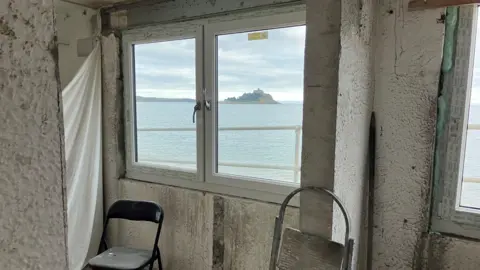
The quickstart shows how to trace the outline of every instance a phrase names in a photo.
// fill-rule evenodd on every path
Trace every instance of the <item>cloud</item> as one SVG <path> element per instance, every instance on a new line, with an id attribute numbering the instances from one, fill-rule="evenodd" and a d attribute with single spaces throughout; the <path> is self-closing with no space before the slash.
<path id="1" fill-rule="evenodd" d="M 305 30 L 305 26 L 267 30 L 269 35 L 267 40 L 248 40 L 248 33 L 240 33 L 218 36 L 218 70 L 219 98 L 223 99 L 227 97 L 240 95 L 245 92 L 250 92 L 258 88 L 265 90 L 278 100 L 303 100 L 303 81 Z M 136 45 L 135 50 L 136 82 L 137 94 L 162 97 L 186 97 L 191 98 L 195 93 L 195 40 L 183 40 Z"/>

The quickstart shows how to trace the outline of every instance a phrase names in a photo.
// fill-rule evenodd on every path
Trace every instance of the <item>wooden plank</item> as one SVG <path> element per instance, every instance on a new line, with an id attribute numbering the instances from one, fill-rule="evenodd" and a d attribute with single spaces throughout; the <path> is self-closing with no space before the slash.
<path id="1" fill-rule="evenodd" d="M 430 9 L 441 8 L 451 6 L 455 6 L 473 4 L 479 4 L 480 0 L 411 0 L 409 3 L 409 10 L 419 10 Z"/>

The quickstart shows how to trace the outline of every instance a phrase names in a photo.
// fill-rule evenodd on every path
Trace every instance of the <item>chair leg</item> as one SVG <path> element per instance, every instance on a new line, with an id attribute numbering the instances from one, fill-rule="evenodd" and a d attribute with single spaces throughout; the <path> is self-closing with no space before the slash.
<path id="1" fill-rule="evenodd" d="M 158 262 L 159 270 L 163 270 L 163 268 L 162 264 L 160 251 L 158 247 L 157 248 L 157 258 Z"/>

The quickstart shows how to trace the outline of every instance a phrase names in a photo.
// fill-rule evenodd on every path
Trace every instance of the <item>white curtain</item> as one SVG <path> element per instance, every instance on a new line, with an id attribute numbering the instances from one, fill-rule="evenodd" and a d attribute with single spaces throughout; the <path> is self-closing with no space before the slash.
<path id="1" fill-rule="evenodd" d="M 73 79 L 65 88 L 62 93 L 65 131 L 67 202 L 69 270 L 81 270 L 89 259 L 96 254 L 99 246 L 102 231 L 103 215 L 102 161 L 101 98 L 101 52 L 100 45 L 97 45 Z"/>

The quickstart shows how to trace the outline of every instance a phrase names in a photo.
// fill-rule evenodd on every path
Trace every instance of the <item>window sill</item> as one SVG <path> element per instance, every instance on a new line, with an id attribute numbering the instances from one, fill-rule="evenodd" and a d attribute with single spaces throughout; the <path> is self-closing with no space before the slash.
<path id="1" fill-rule="evenodd" d="M 479 227 L 471 225 L 462 224 L 451 220 L 446 220 L 442 219 L 438 218 L 432 218 L 432 224 L 430 230 L 433 233 L 445 234 L 472 239 L 480 239 L 480 231 Z"/>
<path id="2" fill-rule="evenodd" d="M 236 197 L 255 200 L 270 203 L 281 204 L 289 193 L 296 189 L 295 187 L 288 187 L 282 186 L 281 190 L 286 192 L 265 192 L 252 189 L 235 187 L 224 185 L 205 182 L 194 181 L 177 178 L 167 177 L 145 172 L 132 171 L 128 171 L 125 176 L 125 178 L 131 180 L 163 185 L 194 190 L 199 191 L 231 196 Z M 299 207 L 299 196 L 295 196 L 290 202 L 289 205 L 295 207 Z M 275 190 L 280 185 L 272 184 L 272 190 Z"/>

